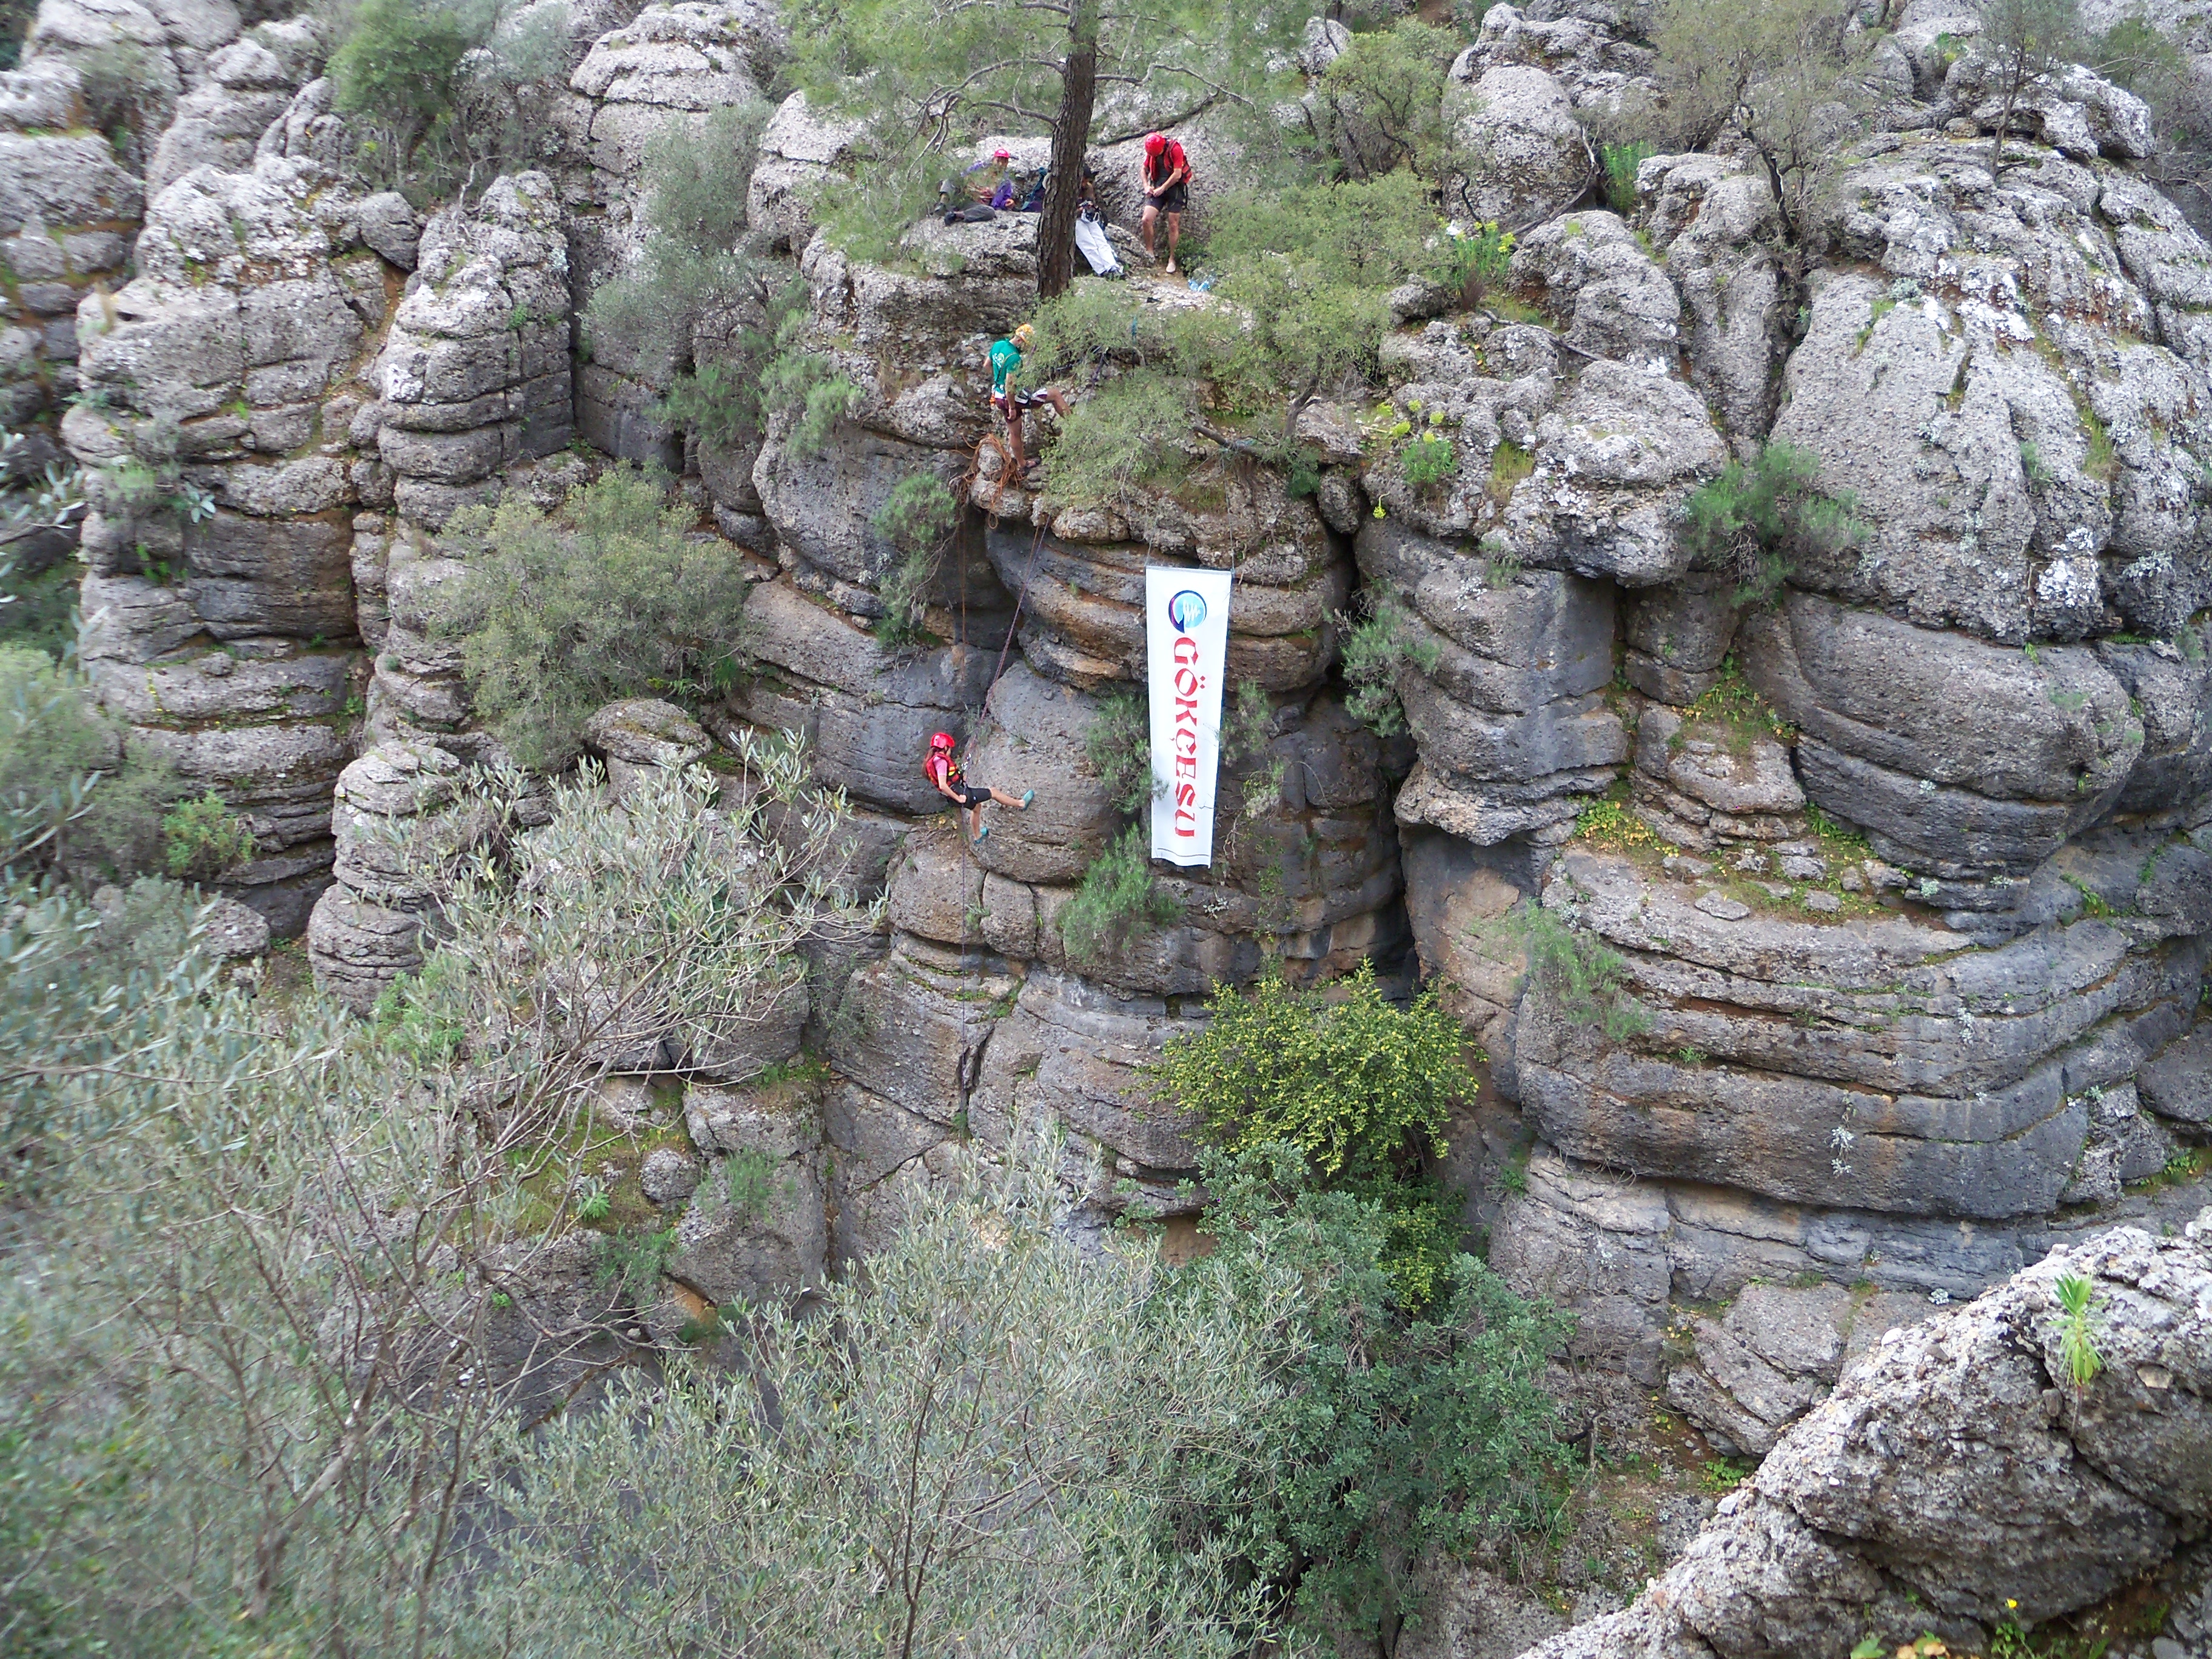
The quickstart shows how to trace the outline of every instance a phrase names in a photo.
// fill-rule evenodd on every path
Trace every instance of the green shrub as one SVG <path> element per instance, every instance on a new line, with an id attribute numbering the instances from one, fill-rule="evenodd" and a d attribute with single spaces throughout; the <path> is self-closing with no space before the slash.
<path id="1" fill-rule="evenodd" d="M 169 111 L 170 97 L 163 84 L 162 69 L 147 46 L 135 40 L 112 37 L 77 58 L 82 99 L 91 125 L 111 137 L 118 149 L 129 157 L 162 125 Z"/>
<path id="2" fill-rule="evenodd" d="M 1202 1179 L 1213 1201 L 1201 1226 L 1218 1243 L 1207 1267 L 1235 1285 L 1262 1283 L 1263 1270 L 1291 1270 L 1303 1287 L 1297 1322 L 1305 1340 L 1287 1367 L 1265 1435 L 1279 1471 L 1273 1486 L 1250 1489 L 1251 1555 L 1290 1595 L 1295 1621 L 1322 1652 L 1346 1626 L 1386 1653 L 1419 1604 L 1419 1565 L 1557 1533 L 1571 1477 L 1571 1450 L 1555 1435 L 1556 1407 L 1541 1384 L 1547 1358 L 1570 1335 L 1573 1322 L 1546 1304 L 1521 1300 L 1489 1268 L 1462 1252 L 1450 1255 L 1436 1291 L 1418 1313 L 1407 1311 L 1389 1258 L 1403 1224 L 1397 1214 L 1356 1192 L 1323 1189 L 1297 1149 L 1278 1142 L 1234 1153 L 1209 1149 L 1201 1154 Z"/>
<path id="3" fill-rule="evenodd" d="M 440 587 L 428 606 L 434 634 L 460 641 L 463 670 L 477 712 L 526 766 L 556 769 L 576 753 L 585 719 L 605 702 L 641 695 L 696 701 L 728 684 L 742 663 L 746 568 L 725 544 L 692 537 L 693 516 L 653 477 L 619 467 L 573 493 L 558 517 L 512 496 L 495 508 L 467 508 L 449 521 L 445 537 L 464 561 L 459 576 Z"/>
<path id="4" fill-rule="evenodd" d="M 428 130 L 449 113 L 454 105 L 456 77 L 464 58 L 484 41 L 490 19 L 482 8 L 464 9 L 446 0 L 359 0 L 328 65 L 337 109 L 343 115 L 365 118 L 390 132 L 398 165 L 404 167 Z"/>
<path id="5" fill-rule="evenodd" d="M 601 1283 L 613 1285 L 635 1300 L 646 1301 L 654 1296 L 664 1262 L 674 1247 L 677 1226 L 673 1223 L 656 1230 L 642 1225 L 622 1228 L 604 1236 L 595 1273 Z"/>
<path id="6" fill-rule="evenodd" d="M 1187 436 L 1197 415 L 1192 382 L 1167 370 L 1146 368 L 1131 371 L 1077 401 L 1043 456 L 1042 489 L 1054 499 L 1079 505 L 1110 502 L 1141 486 L 1171 489 L 1190 465 Z"/>
<path id="7" fill-rule="evenodd" d="M 1472 1094 L 1474 1085 L 1462 1057 L 1468 1039 L 1429 989 L 1402 1009 L 1386 1000 L 1367 962 L 1351 979 L 1327 991 L 1297 989 L 1273 971 L 1246 991 L 1224 986 L 1207 1001 L 1208 1022 L 1201 1030 L 1171 1040 L 1153 1071 L 1160 1091 L 1182 1109 L 1201 1115 L 1209 1140 L 1241 1154 L 1273 1142 L 1297 1147 L 1321 1177 L 1377 1205 L 1389 1222 L 1383 1258 L 1401 1306 L 1425 1307 L 1443 1283 L 1460 1246 L 1460 1230 L 1448 1194 L 1418 1170 L 1423 1154 L 1442 1152 L 1442 1131 L 1454 1102 Z"/>
<path id="8" fill-rule="evenodd" d="M 1865 541 L 1870 528 L 1856 517 L 1856 499 L 1849 492 L 1832 496 L 1818 489 L 1819 458 L 1802 447 L 1778 441 L 1765 445 L 1751 465 L 1730 459 L 1718 477 L 1700 487 L 1687 501 L 1685 537 L 1695 559 L 1734 576 L 1739 585 L 1734 597 L 1739 605 L 1766 605 L 1778 598 L 1792 571 L 1804 560 L 1846 551 Z"/>
<path id="9" fill-rule="evenodd" d="M 697 367 L 705 381 L 672 393 L 659 412 L 672 422 L 679 411 L 701 413 L 719 435 L 760 425 L 741 411 L 756 398 L 759 362 L 789 304 L 791 286 L 743 246 L 751 170 L 769 109 L 757 100 L 714 111 L 698 125 L 674 123 L 647 142 L 641 170 L 642 242 L 636 263 L 593 293 L 585 313 L 586 337 L 596 358 L 605 361 L 623 354 L 653 381 L 692 365 L 696 335 L 702 321 L 721 312 L 744 318 L 733 334 L 732 361 Z M 770 316 L 770 296 L 783 303 Z"/>
<path id="10" fill-rule="evenodd" d="M 1275 709 L 1266 690 L 1256 681 L 1239 681 L 1235 697 L 1225 701 L 1219 740 L 1220 763 L 1225 768 L 1237 768 L 1267 755 L 1274 738 Z M 1249 773 L 1243 781 L 1237 823 L 1262 815 L 1279 803 L 1288 766 L 1287 759 L 1279 757 L 1270 764 Z"/>
<path id="11" fill-rule="evenodd" d="M 1454 1102 L 1471 1093 L 1474 1085 L 1462 1056 L 1467 1037 L 1430 988 L 1401 1009 L 1385 1000 L 1370 963 L 1363 962 L 1354 976 L 1326 993 L 1294 988 L 1276 971 L 1263 977 L 1247 992 L 1224 986 L 1208 1000 L 1206 1027 L 1170 1041 L 1154 1072 L 1161 1088 L 1183 1109 L 1199 1113 L 1215 1142 L 1241 1152 L 1273 1140 L 1295 1145 L 1323 1177 L 1367 1178 L 1395 1170 L 1408 1158 L 1441 1150 L 1441 1134 Z"/>
<path id="12" fill-rule="evenodd" d="M 356 169 L 409 195 L 420 206 L 447 199 L 553 154 L 560 141 L 526 94 L 567 89 L 568 20 L 561 8 L 532 6 L 525 0 L 356 0 L 336 9 L 337 39 L 328 66 L 337 103 L 356 140 L 350 159 Z"/>
<path id="13" fill-rule="evenodd" d="M 1156 785 L 1151 760 L 1149 708 L 1146 693 L 1140 689 L 1120 688 L 1102 695 L 1085 733 L 1085 755 L 1091 769 L 1107 790 L 1113 810 L 1127 817 L 1141 813 L 1152 799 Z"/>
<path id="14" fill-rule="evenodd" d="M 1493 221 L 1473 222 L 1462 229 L 1454 229 L 1444 240 L 1448 254 L 1446 282 L 1470 306 L 1480 306 L 1486 294 L 1507 277 L 1517 241 L 1516 234 Z"/>
<path id="15" fill-rule="evenodd" d="M 772 1155 L 756 1148 L 744 1148 L 730 1155 L 725 1164 L 723 1193 L 733 1214 L 742 1225 L 764 1218 L 772 1202 L 789 1191 L 789 1179 L 779 1179 L 781 1166 Z"/>
<path id="16" fill-rule="evenodd" d="M 0 866 L 61 869 L 90 877 L 123 878 L 158 867 L 161 858 L 161 812 L 174 788 L 171 768 L 100 711 L 83 678 L 33 648 L 0 645 Z"/>
<path id="17" fill-rule="evenodd" d="M 1395 599 L 1385 598 L 1375 602 L 1368 617 L 1356 623 L 1340 616 L 1338 622 L 1348 629 L 1342 652 L 1342 672 L 1351 690 L 1346 702 L 1348 713 L 1381 737 L 1394 737 L 1407 730 L 1403 708 L 1395 690 L 1399 675 L 1408 668 L 1425 674 L 1434 671 L 1441 659 L 1441 644 L 1416 632 L 1411 619 Z"/>
<path id="18" fill-rule="evenodd" d="M 928 1656 L 1228 1655 L 1272 1632 L 1275 1589 L 1255 1571 L 1258 1537 L 1244 1514 L 1273 1488 L 1274 1369 L 1301 1359 L 1310 1340 L 1297 1322 L 1301 1288 L 1291 1271 L 1267 1262 L 1170 1269 L 1139 1238 L 1087 1252 L 1062 1231 L 1056 1145 L 1026 1132 L 1004 1169 L 966 1160 L 916 1192 L 862 1273 L 830 1279 L 805 1317 L 774 1305 L 748 1314 L 746 1364 L 728 1369 L 679 1365 L 611 1376 L 605 1409 L 570 1407 L 525 1441 L 504 1492 L 501 1536 L 483 1563 L 483 1593 L 519 1652 Z M 672 1596 L 652 1573 L 605 1571 L 578 1555 L 580 1536 L 600 1561 L 683 1558 L 713 1594 Z"/>
<path id="19" fill-rule="evenodd" d="M 255 850 L 255 835 L 242 819 L 230 812 L 219 795 L 210 790 L 199 798 L 182 802 L 161 817 L 164 872 L 174 880 L 211 882 L 250 860 Z"/>
<path id="20" fill-rule="evenodd" d="M 1608 204 L 1615 212 L 1625 216 L 1632 213 L 1636 205 L 1637 175 L 1642 162 L 1656 152 L 1654 145 L 1646 141 L 1639 140 L 1618 143 L 1607 143 L 1602 146 L 1601 159 L 1606 176 L 1606 193 Z"/>
<path id="21" fill-rule="evenodd" d="M 1627 961 L 1592 933 L 1568 925 L 1540 904 L 1531 901 L 1504 917 L 1476 930 L 1474 936 L 1479 944 L 1516 945 L 1527 953 L 1528 978 L 1555 999 L 1572 1023 L 1598 1028 L 1609 1041 L 1624 1042 L 1650 1029 L 1650 1014 L 1627 994 Z"/>
<path id="22" fill-rule="evenodd" d="M 1085 964 L 1099 964 L 1121 951 L 1143 933 L 1176 921 L 1182 912 L 1180 902 L 1158 890 L 1149 860 L 1149 826 L 1140 823 L 1122 832 L 1091 865 L 1078 892 L 1060 913 L 1061 939 L 1071 960 Z"/>
<path id="23" fill-rule="evenodd" d="M 1407 446 L 1401 457 L 1403 472 L 1408 484 L 1419 490 L 1440 485 L 1457 473 L 1457 453 L 1449 436 L 1434 429 L 1424 432 Z"/>
<path id="24" fill-rule="evenodd" d="M 2062 1274 L 2056 1281 L 2055 1291 L 2061 1305 L 2060 1337 L 2061 1358 L 2068 1379 L 2077 1392 L 2085 1390 L 2105 1368 L 2105 1360 L 2096 1343 L 2094 1314 L 2095 1294 L 2093 1280 L 2076 1273 Z"/>
<path id="25" fill-rule="evenodd" d="M 676 375 L 668 392 L 655 404 L 654 416 L 672 428 L 690 432 L 706 442 L 722 447 L 738 447 L 759 434 L 762 418 L 757 374 L 748 368 L 722 362 L 712 362 Z"/>
<path id="26" fill-rule="evenodd" d="M 1461 43 L 1454 32 L 1407 17 L 1389 28 L 1355 33 L 1349 48 L 1334 59 L 1320 79 L 1312 105 L 1321 118 L 1319 137 L 1325 153 L 1354 180 L 1367 180 L 1406 166 L 1424 178 L 1437 180 L 1446 167 L 1449 137 L 1442 116 L 1443 83 Z"/>
<path id="27" fill-rule="evenodd" d="M 933 473 L 914 473 L 902 477 L 870 520 L 874 530 L 903 554 L 902 562 L 885 575 L 879 588 L 884 611 L 876 630 L 878 640 L 896 647 L 916 639 L 921 613 L 940 568 L 946 544 L 957 523 L 958 504 L 949 488 Z"/>

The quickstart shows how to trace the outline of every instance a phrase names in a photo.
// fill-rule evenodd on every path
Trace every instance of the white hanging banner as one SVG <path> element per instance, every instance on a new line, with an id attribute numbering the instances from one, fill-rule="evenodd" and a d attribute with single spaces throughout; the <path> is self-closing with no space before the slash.
<path id="1" fill-rule="evenodd" d="M 1229 572 L 1150 567 L 1146 570 L 1148 687 L 1153 787 L 1151 856 L 1180 866 L 1207 866 L 1211 863 L 1221 710 L 1229 626 L 1231 577 Z"/>

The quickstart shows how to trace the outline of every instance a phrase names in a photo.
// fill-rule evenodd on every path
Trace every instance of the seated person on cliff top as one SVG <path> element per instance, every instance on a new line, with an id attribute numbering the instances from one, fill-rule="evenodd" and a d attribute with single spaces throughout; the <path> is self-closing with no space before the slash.
<path id="1" fill-rule="evenodd" d="M 1012 377 L 1022 363 L 1024 353 L 1035 337 L 1031 325 L 1025 324 L 1017 328 L 1011 337 L 993 343 L 988 356 L 992 373 L 991 404 L 1006 421 L 1011 452 L 1011 470 L 1006 476 L 1007 482 L 1019 483 L 1036 463 L 1024 458 L 1024 428 L 1025 412 L 1039 402 L 1048 403 L 1065 419 L 1072 405 L 1066 392 L 1048 386 L 1033 392 L 1015 389 Z"/>
<path id="2" fill-rule="evenodd" d="M 1018 811 L 1026 811 L 1034 799 L 1034 791 L 1026 791 L 1018 799 L 994 787 L 969 786 L 964 781 L 951 734 L 941 732 L 933 734 L 923 769 L 939 793 L 954 801 L 968 815 L 970 839 L 975 842 L 988 837 L 989 829 L 981 824 L 981 806 L 992 802 Z"/>

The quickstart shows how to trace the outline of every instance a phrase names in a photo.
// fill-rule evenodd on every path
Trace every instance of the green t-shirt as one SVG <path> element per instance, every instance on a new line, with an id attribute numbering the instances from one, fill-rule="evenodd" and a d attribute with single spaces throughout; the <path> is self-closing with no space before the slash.
<path id="1" fill-rule="evenodd" d="M 1001 339 L 993 343 L 989 350 L 988 359 L 992 370 L 993 397 L 1004 397 L 1007 392 L 1009 378 L 1023 362 L 1023 352 L 1011 339 Z"/>

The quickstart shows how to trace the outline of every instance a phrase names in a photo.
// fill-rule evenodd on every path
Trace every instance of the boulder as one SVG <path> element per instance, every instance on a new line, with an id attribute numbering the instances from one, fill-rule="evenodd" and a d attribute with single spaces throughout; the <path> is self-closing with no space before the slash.
<path id="1" fill-rule="evenodd" d="M 2092 1135 L 2090 1090 L 2121 1085 L 2185 1024 L 2206 948 L 2202 939 L 2137 946 L 2126 931 L 2093 917 L 1960 954 L 1958 934 L 1900 917 L 1832 922 L 1699 903 L 1698 884 L 1641 875 L 1626 859 L 1570 845 L 1543 901 L 1623 954 L 1627 981 L 1648 1022 L 1636 1035 L 1609 1040 L 1588 1013 L 1561 1004 L 1548 979 L 1528 988 L 1516 1009 L 1511 1042 L 1515 1092 L 1545 1139 L 1575 1156 L 1653 1176 L 1723 1184 L 1789 1201 L 1917 1216 L 1999 1218 L 2055 1212 Z"/>
<path id="2" fill-rule="evenodd" d="M 942 729 L 963 737 L 989 684 L 998 653 L 960 644 L 921 651 L 891 651 L 834 608 L 811 599 L 789 581 L 759 584 L 747 596 L 745 612 L 762 672 L 741 683 L 733 697 L 744 717 L 763 729 L 795 732 L 806 741 L 816 776 L 866 803 L 908 813 L 935 812 L 944 802 L 921 769 L 932 733 Z"/>
<path id="3" fill-rule="evenodd" d="M 2201 1523 L 2212 1455 L 2212 1417 L 2202 1402 L 2212 1389 L 2212 1215 L 2166 1240 L 2124 1227 L 2057 1252 L 1972 1305 L 1884 1335 L 1825 1401 L 1780 1438 L 1755 1477 L 1727 1498 L 1681 1559 L 1628 1607 L 1532 1648 L 1524 1659 L 1833 1652 L 1866 1638 L 1888 1649 L 1931 1629 L 1957 1648 L 1984 1651 L 1999 1625 L 2032 1626 L 2088 1607 L 2166 1559 Z M 2065 1321 L 2055 1286 L 2066 1273 L 2088 1281 L 2103 1369 L 2079 1385 L 2061 1354 Z"/>
<path id="4" fill-rule="evenodd" d="M 815 230 L 811 198 L 822 182 L 845 160 L 860 131 L 855 125 L 820 117 L 810 109 L 804 92 L 794 92 L 785 99 L 763 130 L 748 193 L 748 222 L 793 252 L 805 248 Z"/>
<path id="5" fill-rule="evenodd" d="M 2212 253 L 2154 190 L 2037 150 L 2008 168 L 2006 192 L 1986 202 L 1987 176 L 1970 148 L 1921 141 L 1848 168 L 1827 230 L 1846 256 L 1881 265 L 1883 277 L 1838 270 L 1818 279 L 1808 336 L 1790 360 L 1774 437 L 1812 449 L 1830 489 L 1852 490 L 1870 538 L 1836 556 L 1802 562 L 1792 580 L 1935 624 L 1960 627 L 2010 644 L 2111 631 L 2119 623 L 2168 637 L 2212 596 L 2211 525 L 2191 492 L 2192 405 L 2212 358 L 2212 340 L 2190 323 Z"/>
<path id="6" fill-rule="evenodd" d="M 1468 170 L 1448 182 L 1445 198 L 1451 211 L 1466 218 L 1515 229 L 1569 206 L 1584 192 L 1596 168 L 1589 139 L 1575 116 L 1574 106 L 1562 83 L 1542 69 L 1523 64 L 1483 68 L 1478 48 L 1469 47 L 1454 64 L 1445 87 L 1443 118 Z"/>
<path id="7" fill-rule="evenodd" d="M 594 712 L 586 723 L 582 737 L 586 749 L 605 763 L 610 786 L 618 799 L 642 775 L 659 769 L 680 769 L 705 757 L 714 748 L 713 739 L 690 716 L 672 704 L 658 699 L 639 698 L 611 703 Z"/>
<path id="8" fill-rule="evenodd" d="M 1409 602 L 1408 639 L 1434 652 L 1435 667 L 1424 670 L 1410 650 L 1398 667 L 1396 689 L 1422 757 L 1398 799 L 1395 811 L 1401 824 L 1428 823 L 1485 846 L 1572 821 L 1589 794 L 1607 787 L 1628 750 L 1626 731 L 1599 694 L 1612 677 L 1613 588 L 1556 570 L 1519 570 L 1394 526 L 1386 520 L 1363 526 L 1357 542 L 1359 564 L 1371 587 L 1401 595 Z"/>

